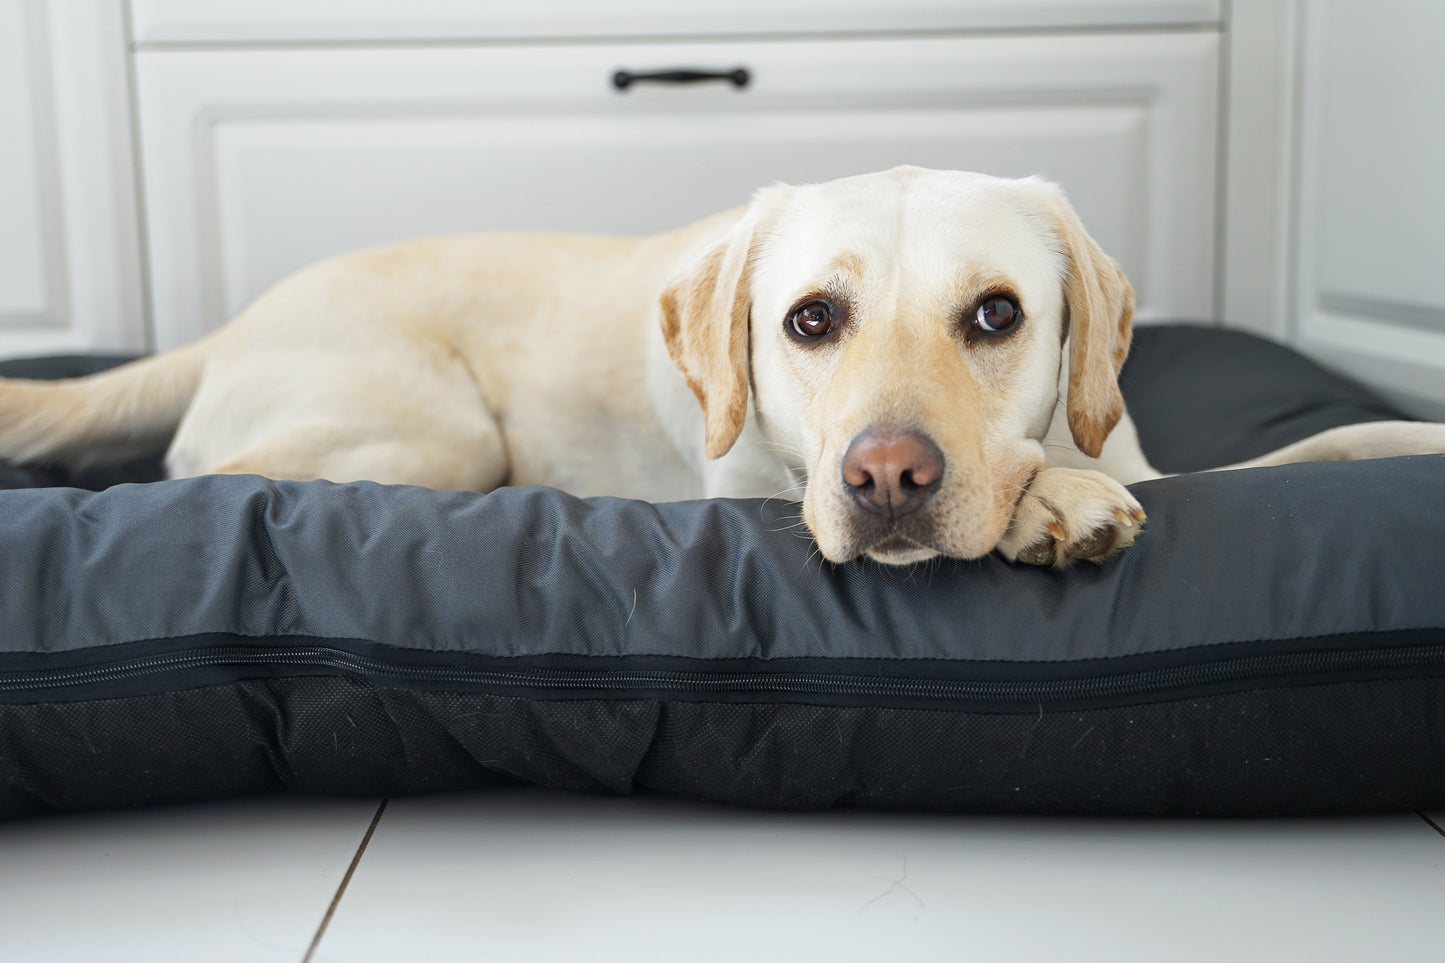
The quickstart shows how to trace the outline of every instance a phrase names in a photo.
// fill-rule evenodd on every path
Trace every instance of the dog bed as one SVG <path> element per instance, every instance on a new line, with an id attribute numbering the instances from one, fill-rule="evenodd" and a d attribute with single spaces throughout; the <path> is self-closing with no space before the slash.
<path id="1" fill-rule="evenodd" d="M 1179 476 L 1133 486 L 1150 517 L 1140 541 L 1109 563 L 1055 572 L 988 559 L 937 562 L 903 570 L 820 562 L 788 503 L 720 500 L 657 505 L 518 487 L 486 495 L 367 484 L 292 483 L 237 477 L 0 491 L 0 816 L 166 803 L 274 791 L 389 796 L 520 781 L 593 793 L 656 791 L 757 806 L 808 809 L 841 806 L 980 812 L 1207 814 L 1342 813 L 1445 806 L 1445 457 L 1431 456 Z M 1237 332 L 1178 326 L 1141 329 L 1122 381 L 1146 451 L 1161 470 L 1186 471 L 1243 459 L 1337 424 L 1396 416 L 1385 404 L 1285 349 Z M 108 484 L 159 477 L 155 458 L 84 476 L 6 467 L 6 485 Z M 109 363 L 95 358 L 0 366 L 0 374 L 65 375 Z"/>

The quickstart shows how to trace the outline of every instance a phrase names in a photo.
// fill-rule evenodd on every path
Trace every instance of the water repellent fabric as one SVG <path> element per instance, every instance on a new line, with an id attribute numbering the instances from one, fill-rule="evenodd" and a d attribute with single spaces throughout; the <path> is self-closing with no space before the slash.
<path id="1" fill-rule="evenodd" d="M 1075 662 L 1273 640 L 1309 639 L 1445 626 L 1439 546 L 1445 543 L 1445 455 L 1179 476 L 1134 486 L 1150 520 L 1136 545 L 1107 564 L 1060 571 L 1007 564 L 996 556 L 896 570 L 869 564 L 822 564 L 796 527 L 795 506 L 779 502 L 713 500 L 659 505 L 616 499 L 579 499 L 548 488 L 510 488 L 483 495 L 370 484 L 272 482 L 252 476 L 211 476 L 89 493 L 67 488 L 8 492 L 0 522 L 0 607 L 8 624 L 0 653 L 94 653 L 126 643 L 218 634 L 255 638 L 355 639 L 403 649 L 502 656 L 675 656 L 696 660 L 849 659 L 996 663 Z"/>
<path id="2" fill-rule="evenodd" d="M 787 504 L 724 500 L 660 505 L 518 488 L 483 495 L 364 484 L 288 483 L 232 477 L 0 494 L 0 816 L 200 799 L 274 790 L 392 795 L 519 781 L 596 792 L 666 791 L 753 805 L 807 808 L 847 805 L 967 811 L 1147 813 L 1359 812 L 1445 806 L 1445 598 L 1442 594 L 1445 458 L 1437 456 L 1176 477 L 1134 486 L 1151 518 L 1139 543 L 1111 563 L 1057 573 L 986 559 L 898 570 L 819 563 Z M 1393 416 L 1385 406 L 1292 353 L 1241 334 L 1185 327 L 1141 330 L 1123 384 L 1148 454 L 1166 471 L 1239 460 L 1335 424 Z M 658 673 L 759 683 L 782 676 L 910 683 L 909 692 L 758 686 L 667 689 Z M 974 683 L 1056 693 L 1033 701 L 937 695 Z M 1173 682 L 1072 697 L 1075 682 L 1122 674 Z M 495 680 L 538 676 L 641 680 L 591 689 Z M 0 483 L 44 484 L 61 476 L 10 468 Z M 73 374 L 87 359 L 67 359 L 49 373 Z M 136 477 L 157 477 L 153 458 Z"/>

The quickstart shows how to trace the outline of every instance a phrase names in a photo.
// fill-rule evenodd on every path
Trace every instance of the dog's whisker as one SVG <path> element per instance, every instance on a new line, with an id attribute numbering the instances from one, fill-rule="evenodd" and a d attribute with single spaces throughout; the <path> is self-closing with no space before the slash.
<path id="1" fill-rule="evenodd" d="M 786 533 L 811 539 L 811 532 L 807 531 L 800 516 L 785 516 L 778 520 L 786 523 L 780 528 L 769 529 L 769 533 L 778 534 Z"/>
<path id="2" fill-rule="evenodd" d="M 822 573 L 822 562 L 825 561 L 820 550 L 815 548 L 804 560 L 799 569 L 800 574 L 805 572 L 811 565 L 815 557 L 821 560 L 818 571 Z"/>
<path id="3" fill-rule="evenodd" d="M 800 501 L 804 490 L 801 486 L 795 486 L 775 493 L 763 499 L 764 504 L 766 505 L 774 501 L 783 501 L 793 503 Z M 799 497 L 791 497 L 796 494 Z"/>

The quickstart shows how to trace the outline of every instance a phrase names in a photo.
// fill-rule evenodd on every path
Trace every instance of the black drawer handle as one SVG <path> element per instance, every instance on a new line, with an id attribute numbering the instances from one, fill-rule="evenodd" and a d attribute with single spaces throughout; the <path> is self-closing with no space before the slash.
<path id="1" fill-rule="evenodd" d="M 739 89 L 747 87 L 751 79 L 750 72 L 743 67 L 731 71 L 713 72 L 684 69 L 670 70 L 645 73 L 635 73 L 625 70 L 618 70 L 613 76 L 613 86 L 620 91 L 627 91 L 634 83 L 647 82 L 674 84 L 689 84 L 717 80 L 730 82 Z"/>

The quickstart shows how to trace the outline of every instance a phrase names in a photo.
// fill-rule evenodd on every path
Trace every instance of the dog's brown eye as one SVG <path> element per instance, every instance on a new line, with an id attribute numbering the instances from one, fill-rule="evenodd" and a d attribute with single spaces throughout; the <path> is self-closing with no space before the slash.
<path id="1" fill-rule="evenodd" d="M 789 324 L 793 333 L 801 339 L 814 339 L 822 337 L 830 333 L 834 327 L 833 311 L 829 303 L 821 300 L 813 300 L 805 303 L 794 310 L 789 318 Z"/>
<path id="2" fill-rule="evenodd" d="M 1017 325 L 1022 318 L 1022 313 L 1017 303 L 1011 296 L 995 295 L 985 298 L 976 308 L 972 321 L 973 328 L 982 333 L 991 335 L 1005 333 Z"/>

